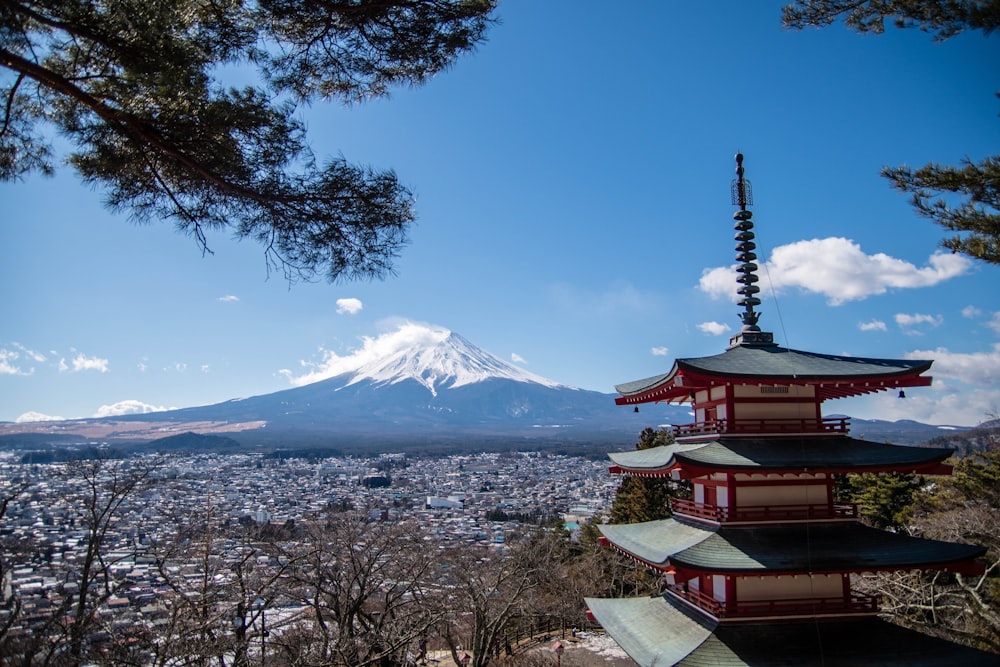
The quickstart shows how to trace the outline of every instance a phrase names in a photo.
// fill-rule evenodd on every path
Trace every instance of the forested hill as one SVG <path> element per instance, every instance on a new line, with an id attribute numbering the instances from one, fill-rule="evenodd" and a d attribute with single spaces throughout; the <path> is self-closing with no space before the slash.
<path id="1" fill-rule="evenodd" d="M 962 458 L 975 454 L 996 450 L 1000 450 L 1000 419 L 994 419 L 971 429 L 953 432 L 935 437 L 926 442 L 924 446 L 933 447 L 945 447 L 955 449 L 955 455 Z"/>

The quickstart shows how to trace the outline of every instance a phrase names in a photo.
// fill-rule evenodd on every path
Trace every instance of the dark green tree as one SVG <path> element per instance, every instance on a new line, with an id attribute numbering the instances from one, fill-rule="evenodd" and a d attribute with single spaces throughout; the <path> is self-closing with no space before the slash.
<path id="1" fill-rule="evenodd" d="M 942 247 L 991 263 L 1000 263 L 1000 156 L 992 155 L 977 163 L 966 157 L 958 167 L 932 163 L 916 169 L 907 166 L 883 167 L 882 174 L 897 189 L 911 195 L 911 202 L 918 214 L 956 234 L 942 240 Z M 790 28 L 823 27 L 842 19 L 848 27 L 861 32 L 883 33 L 887 20 L 899 28 L 918 28 L 933 35 L 935 40 L 941 41 L 967 30 L 979 30 L 988 35 L 1000 25 L 1000 0 L 798 0 L 783 8 L 783 24 Z"/>
<path id="2" fill-rule="evenodd" d="M 857 502 L 859 515 L 869 523 L 878 528 L 898 530 L 904 528 L 907 524 L 912 510 L 915 495 L 919 490 L 922 481 L 914 475 L 901 473 L 865 473 L 847 475 L 839 479 L 835 489 L 839 499 L 849 502 Z"/>
<path id="3" fill-rule="evenodd" d="M 413 197 L 392 172 L 353 165 L 340 156 L 320 163 L 307 142 L 303 124 L 292 116 L 298 105 L 324 100 L 355 102 L 386 95 L 393 85 L 419 84 L 483 41 L 496 0 L 0 0 L 0 180 L 15 180 L 31 172 L 53 173 L 53 135 L 59 135 L 71 147 L 67 159 L 84 181 L 103 188 L 110 209 L 127 212 L 139 223 L 168 218 L 208 251 L 207 230 L 226 230 L 263 244 L 269 268 L 280 268 L 290 280 L 324 275 L 328 280 L 383 277 L 390 274 L 414 217 Z M 229 82 L 249 80 L 252 84 L 233 87 Z"/>
<path id="4" fill-rule="evenodd" d="M 627 476 L 622 481 L 616 493 L 610 512 L 609 518 L 611 523 L 633 523 L 667 518 L 672 515 L 669 502 L 671 497 L 685 495 L 685 488 L 665 478 Z M 647 426 L 641 433 L 636 446 L 637 451 L 673 443 L 673 435 L 666 429 L 656 430 Z"/>

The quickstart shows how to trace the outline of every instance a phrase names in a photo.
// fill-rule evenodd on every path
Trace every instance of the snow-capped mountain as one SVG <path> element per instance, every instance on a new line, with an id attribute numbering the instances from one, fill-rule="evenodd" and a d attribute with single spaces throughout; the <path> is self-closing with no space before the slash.
<path id="1" fill-rule="evenodd" d="M 292 381 L 300 386 L 270 394 L 239 399 L 213 405 L 116 418 L 108 427 L 135 435 L 140 423 L 147 423 L 146 432 L 168 434 L 182 431 L 209 432 L 223 423 L 226 434 L 249 446 L 295 448 L 321 445 L 347 449 L 367 448 L 446 447 L 453 448 L 577 446 L 585 443 L 606 450 L 632 446 L 643 427 L 689 421 L 685 408 L 657 406 L 640 415 L 614 404 L 614 395 L 573 388 L 534 374 L 486 352 L 458 334 L 439 327 L 408 323 L 393 333 L 365 340 L 362 347 L 343 357 L 329 352 L 311 371 Z"/>
<path id="2" fill-rule="evenodd" d="M 377 385 L 391 385 L 411 379 L 424 386 L 436 397 L 439 389 L 453 389 L 491 379 L 503 379 L 540 385 L 552 388 L 569 388 L 560 384 L 529 372 L 484 351 L 457 334 L 445 329 L 409 324 L 399 329 L 403 335 L 394 337 L 391 343 L 382 346 L 389 348 L 377 350 L 382 353 L 368 360 L 364 355 L 355 355 L 361 362 L 357 369 L 345 371 L 344 375 L 349 376 L 346 386 L 368 381 Z"/>

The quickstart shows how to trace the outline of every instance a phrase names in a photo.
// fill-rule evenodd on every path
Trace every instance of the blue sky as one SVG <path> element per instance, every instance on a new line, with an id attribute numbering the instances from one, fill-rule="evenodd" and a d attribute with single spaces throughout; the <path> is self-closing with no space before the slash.
<path id="1" fill-rule="evenodd" d="M 261 247 L 217 233 L 208 237 L 214 255 L 202 255 L 193 239 L 175 233 L 169 224 L 138 226 L 102 208 L 102 194 L 80 184 L 70 170 L 0 186 L 5 231 L 0 286 L 0 420 L 49 417 L 74 418 L 206 404 L 288 388 L 410 321 L 448 328 L 490 352 L 559 383 L 611 393 L 615 384 L 667 371 L 674 358 L 719 354 L 739 327 L 729 191 L 737 149 L 746 155 L 760 258 L 774 261 L 761 274 L 763 325 L 785 346 L 827 353 L 935 359 L 933 387 L 909 391 L 906 400 L 887 395 L 831 402 L 824 410 L 867 417 L 972 425 L 1000 407 L 1000 268 L 938 251 L 943 230 L 913 214 L 906 198 L 878 176 L 881 166 L 982 159 L 1000 146 L 1000 104 L 993 64 L 1000 61 L 1000 40 L 971 33 L 938 44 L 919 30 L 860 36 L 840 26 L 796 32 L 780 28 L 779 2 L 636 2 L 625 9 L 587 0 L 504 0 L 487 43 L 421 88 L 395 90 L 391 98 L 358 106 L 318 105 L 302 110 L 317 154 L 394 170 L 416 195 L 419 220 L 391 278 L 381 282 L 289 284 L 267 271 Z"/>

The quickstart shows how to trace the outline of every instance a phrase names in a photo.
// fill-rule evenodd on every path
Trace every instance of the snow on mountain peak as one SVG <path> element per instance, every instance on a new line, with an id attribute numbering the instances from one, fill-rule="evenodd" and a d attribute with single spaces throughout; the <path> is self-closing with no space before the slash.
<path id="1" fill-rule="evenodd" d="M 565 387 L 560 384 L 529 372 L 484 351 L 457 334 L 441 327 L 408 322 L 393 331 L 374 338 L 364 337 L 362 348 L 344 357 L 327 350 L 321 369 L 293 380 L 297 385 L 306 384 L 331 377 L 349 375 L 345 387 L 365 380 L 380 384 L 394 384 L 407 379 L 415 380 L 427 388 L 435 396 L 440 388 L 453 388 L 494 378 L 501 378 L 538 384 L 549 387 Z"/>

